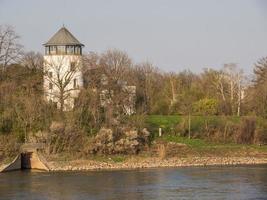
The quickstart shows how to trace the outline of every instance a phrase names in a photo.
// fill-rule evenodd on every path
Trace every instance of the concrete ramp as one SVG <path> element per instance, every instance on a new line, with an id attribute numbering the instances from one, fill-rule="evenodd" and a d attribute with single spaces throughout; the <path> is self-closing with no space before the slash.
<path id="1" fill-rule="evenodd" d="M 21 156 L 20 154 L 16 156 L 14 160 L 10 163 L 4 166 L 0 169 L 0 172 L 5 172 L 9 171 L 20 170 L 21 168 Z"/>
<path id="2" fill-rule="evenodd" d="M 42 156 L 39 155 L 37 151 L 24 151 L 17 155 L 16 157 L 12 162 L 4 166 L 0 169 L 0 172 L 5 172 L 17 170 L 30 169 L 35 169 L 40 170 L 49 171 L 49 167 L 44 163 L 46 163 L 42 157 Z"/>

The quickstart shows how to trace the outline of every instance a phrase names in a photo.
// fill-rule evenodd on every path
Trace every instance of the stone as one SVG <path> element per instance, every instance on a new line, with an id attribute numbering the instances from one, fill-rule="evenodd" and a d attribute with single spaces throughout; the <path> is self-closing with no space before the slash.
<path id="1" fill-rule="evenodd" d="M 147 144 L 150 133 L 145 129 L 144 129 L 140 132 L 134 129 L 130 129 L 122 128 L 118 130 L 120 131 L 114 133 L 112 129 L 101 128 L 100 130 L 94 138 L 92 142 L 92 147 L 90 151 L 88 151 L 92 153 L 109 154 L 135 154 L 137 153 Z"/>

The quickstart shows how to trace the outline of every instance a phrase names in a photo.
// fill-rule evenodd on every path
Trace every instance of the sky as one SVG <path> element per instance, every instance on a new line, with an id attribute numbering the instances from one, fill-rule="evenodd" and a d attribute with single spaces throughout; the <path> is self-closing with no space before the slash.
<path id="1" fill-rule="evenodd" d="M 74 34 L 77 39 L 85 45 L 84 52 L 94 51 L 100 53 L 108 49 L 116 48 L 127 52 L 134 62 L 139 63 L 148 61 L 163 70 L 177 72 L 188 69 L 194 72 L 201 72 L 203 68 L 221 69 L 224 63 L 235 63 L 247 73 L 252 73 L 254 63 L 261 58 L 267 56 L 267 0 L 140 0 L 22 0 L 0 0 L 0 25 L 11 25 L 21 37 L 21 42 L 24 46 L 26 51 L 37 51 L 44 52 L 43 43 L 47 42 L 54 33 L 64 25 Z"/>

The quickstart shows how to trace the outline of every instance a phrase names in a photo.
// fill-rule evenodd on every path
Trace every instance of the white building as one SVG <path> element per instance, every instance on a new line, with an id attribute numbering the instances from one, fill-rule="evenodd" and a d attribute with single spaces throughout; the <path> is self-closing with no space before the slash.
<path id="1" fill-rule="evenodd" d="M 136 113 L 135 105 L 136 97 L 136 86 L 129 86 L 126 81 L 122 81 L 121 80 L 117 81 L 117 86 L 120 86 L 121 90 L 121 94 L 123 94 L 123 96 L 121 98 L 122 104 L 121 104 L 124 114 L 129 115 Z M 100 78 L 101 79 L 100 82 L 102 86 L 100 94 L 100 105 L 103 107 L 107 107 L 112 103 L 114 95 L 114 90 L 104 86 L 108 86 L 109 82 L 108 77 L 104 74 L 102 74 Z"/>
<path id="2" fill-rule="evenodd" d="M 82 48 L 84 45 L 77 40 L 65 27 L 62 27 L 48 42 L 44 44 L 45 48 L 44 65 L 44 89 L 45 97 L 47 101 L 54 102 L 58 107 L 65 111 L 71 110 L 73 108 L 75 99 L 78 97 L 81 87 L 83 87 L 83 82 L 81 69 L 82 67 Z"/>
<path id="3" fill-rule="evenodd" d="M 45 98 L 48 102 L 52 102 L 56 104 L 58 108 L 64 111 L 69 111 L 73 109 L 75 100 L 78 96 L 81 88 L 83 87 L 82 68 L 82 48 L 84 45 L 77 40 L 65 27 L 62 27 L 48 42 L 44 44 L 45 48 L 44 65 L 44 92 Z M 130 115 L 135 113 L 136 86 L 128 86 L 126 82 L 120 81 L 118 83 L 121 87 L 122 91 L 125 95 L 123 103 L 123 109 L 126 115 Z M 107 89 L 105 89 L 105 85 L 108 85 L 108 80 L 105 74 L 102 74 L 101 79 L 102 90 L 100 96 L 100 103 L 102 107 L 106 107 L 111 103 L 112 99 L 112 95 L 107 95 L 109 94 Z M 109 91 L 112 93 L 114 91 Z"/>

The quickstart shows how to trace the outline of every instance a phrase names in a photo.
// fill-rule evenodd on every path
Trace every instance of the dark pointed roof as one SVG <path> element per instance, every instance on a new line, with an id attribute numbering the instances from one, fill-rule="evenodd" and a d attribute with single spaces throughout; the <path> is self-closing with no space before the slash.
<path id="1" fill-rule="evenodd" d="M 53 35 L 53 36 L 48 42 L 44 44 L 45 46 L 52 45 L 78 45 L 85 46 L 77 40 L 67 29 L 63 26 L 58 32 Z"/>

